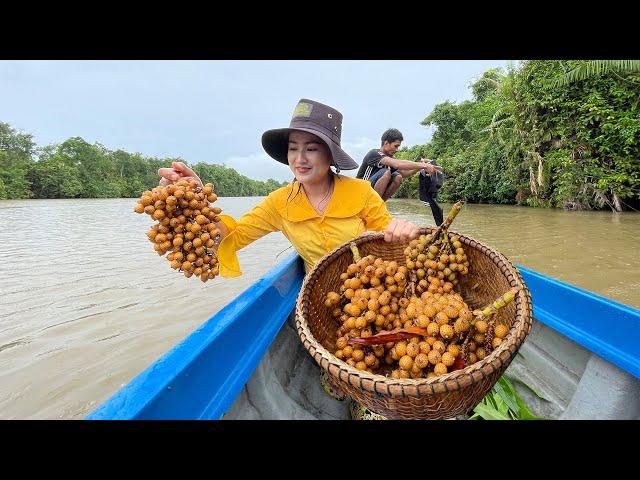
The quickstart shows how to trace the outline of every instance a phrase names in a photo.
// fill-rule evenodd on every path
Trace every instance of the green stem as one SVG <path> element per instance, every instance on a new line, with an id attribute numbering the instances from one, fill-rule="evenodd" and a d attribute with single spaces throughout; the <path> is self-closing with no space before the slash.
<path id="1" fill-rule="evenodd" d="M 453 205 L 447 217 L 443 223 L 439 226 L 433 234 L 431 241 L 425 246 L 425 251 L 439 239 L 443 231 L 449 230 L 448 229 L 461 209 L 465 202 L 462 199 Z"/>
<path id="2" fill-rule="evenodd" d="M 479 320 L 487 320 L 508 304 L 514 299 L 515 295 L 522 287 L 518 286 L 517 287 L 513 287 L 508 291 L 499 297 L 493 302 L 482 309 L 476 310 L 473 313 L 474 319 L 470 321 L 472 325 Z"/>

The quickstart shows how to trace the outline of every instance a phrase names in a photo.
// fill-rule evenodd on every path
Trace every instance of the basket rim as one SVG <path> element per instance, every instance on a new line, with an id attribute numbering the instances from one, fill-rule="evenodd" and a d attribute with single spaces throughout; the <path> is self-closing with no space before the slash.
<path id="1" fill-rule="evenodd" d="M 374 393 L 392 395 L 414 395 L 443 393 L 460 390 L 508 366 L 520 346 L 531 329 L 533 315 L 530 293 L 518 269 L 500 252 L 466 235 L 451 231 L 449 233 L 458 237 L 462 243 L 472 248 L 483 250 L 496 266 L 512 275 L 509 281 L 512 287 L 517 286 L 521 287 L 514 299 L 516 310 L 516 317 L 507 334 L 500 345 L 484 358 L 461 369 L 431 378 L 413 379 L 396 379 L 358 369 L 337 358 L 316 340 L 311 333 L 305 315 L 308 299 L 307 286 L 324 270 L 329 259 L 350 249 L 351 242 L 357 245 L 385 238 L 383 233 L 366 233 L 333 249 L 322 257 L 305 277 L 296 302 L 295 314 L 297 331 L 305 347 L 320 366 L 339 379 Z M 434 227 L 420 228 L 420 234 L 429 234 L 437 229 Z"/>

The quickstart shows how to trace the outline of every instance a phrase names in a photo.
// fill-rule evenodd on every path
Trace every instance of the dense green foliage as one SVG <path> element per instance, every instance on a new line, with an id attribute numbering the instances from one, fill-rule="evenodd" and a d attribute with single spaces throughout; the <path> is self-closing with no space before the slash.
<path id="1" fill-rule="evenodd" d="M 172 161 L 185 161 L 178 158 L 161 159 L 144 156 L 138 153 L 131 154 L 122 150 L 112 151 L 97 143 L 92 145 L 78 137 L 71 138 L 58 145 L 51 145 L 37 149 L 31 135 L 17 132 L 7 124 L 0 122 L 0 199 L 49 198 L 110 198 L 119 197 L 132 198 L 140 196 L 144 191 L 158 185 L 159 178 L 157 172 L 160 167 L 170 166 Z M 232 168 L 201 162 L 191 166 L 205 183 L 212 182 L 219 196 L 263 196 L 284 185 L 272 179 L 266 181 L 256 181 L 241 175 Z"/>
<path id="2" fill-rule="evenodd" d="M 583 80 L 610 72 L 623 73 L 635 73 L 640 72 L 640 60 L 594 60 L 583 62 L 575 68 L 561 77 L 553 78 L 553 83 L 558 86 L 563 85 L 567 85 L 576 81 Z"/>
<path id="3" fill-rule="evenodd" d="M 28 198 L 30 182 L 26 179 L 31 165 L 31 159 L 34 153 L 35 145 L 31 135 L 18 133 L 13 130 L 6 124 L 0 122 L 0 198 Z"/>
<path id="4" fill-rule="evenodd" d="M 536 61 L 524 61 L 517 67 L 510 67 L 507 72 L 489 70 L 471 85 L 473 99 L 459 103 L 445 102 L 437 105 L 421 124 L 436 127 L 431 142 L 399 151 L 398 158 L 416 159 L 419 153 L 436 158 L 445 170 L 446 180 L 441 192 L 442 201 L 454 201 L 462 198 L 475 203 L 508 203 L 581 209 L 610 208 L 619 212 L 626 206 L 640 208 L 640 77 L 634 68 L 592 67 L 588 61 Z M 398 196 L 417 197 L 417 175 L 401 185 Z M 585 73 L 571 76 L 571 82 L 557 81 L 576 71 Z"/>

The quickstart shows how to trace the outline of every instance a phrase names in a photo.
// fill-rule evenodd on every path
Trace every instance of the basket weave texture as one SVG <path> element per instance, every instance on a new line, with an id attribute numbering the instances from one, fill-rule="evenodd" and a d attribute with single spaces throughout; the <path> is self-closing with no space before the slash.
<path id="1" fill-rule="evenodd" d="M 337 323 L 324 303 L 326 292 L 339 290 L 341 283 L 339 276 L 353 261 L 353 254 L 348 243 L 341 245 L 321 259 L 305 278 L 296 305 L 296 327 L 304 346 L 321 368 L 327 371 L 332 384 L 369 409 L 390 419 L 444 419 L 466 414 L 486 395 L 511 362 L 531 328 L 533 315 L 530 293 L 517 269 L 500 253 L 466 236 L 451 232 L 459 237 L 469 261 L 469 274 L 460 278 L 459 291 L 471 309 L 480 308 L 492 302 L 512 287 L 521 286 L 513 301 L 499 312 L 496 322 L 509 326 L 509 331 L 499 346 L 483 359 L 462 369 L 428 379 L 395 379 L 359 370 L 334 356 Z M 371 255 L 405 264 L 404 250 L 408 243 L 386 243 L 382 233 L 363 235 L 354 240 L 362 257 Z M 435 228 L 425 228 L 420 231 L 425 234 L 433 232 Z"/>

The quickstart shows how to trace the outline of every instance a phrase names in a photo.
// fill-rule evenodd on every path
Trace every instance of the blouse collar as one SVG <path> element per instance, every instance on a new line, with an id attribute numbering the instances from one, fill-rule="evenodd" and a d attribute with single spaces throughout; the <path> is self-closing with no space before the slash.
<path id="1" fill-rule="evenodd" d="M 346 177 L 336 175 L 333 192 L 323 215 L 319 215 L 310 203 L 304 190 L 298 182 L 294 182 L 285 188 L 278 206 L 278 210 L 282 217 L 291 222 L 298 222 L 316 218 L 326 217 L 331 218 L 345 218 L 355 216 L 363 209 L 367 197 L 365 188 L 369 183 L 352 181 Z"/>

